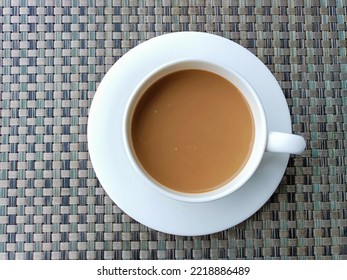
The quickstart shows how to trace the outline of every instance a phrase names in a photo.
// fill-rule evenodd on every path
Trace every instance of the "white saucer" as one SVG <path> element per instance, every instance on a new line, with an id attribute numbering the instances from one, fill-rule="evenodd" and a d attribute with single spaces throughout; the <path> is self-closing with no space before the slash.
<path id="1" fill-rule="evenodd" d="M 98 179 L 109 196 L 122 210 L 134 219 L 151 228 L 167 233 L 181 235 L 201 235 L 214 233 L 231 227 L 245 220 L 257 211 L 270 197 L 277 187 L 285 171 L 290 154 L 266 153 L 258 169 L 245 186 L 228 196 L 219 200 L 203 203 L 190 203 L 182 202 L 168 198 L 155 190 L 147 187 L 138 175 L 127 158 L 122 136 L 122 123 L 125 106 L 130 94 L 141 80 L 150 72 L 161 65 L 180 58 L 208 58 L 212 61 L 223 63 L 233 68 L 246 78 L 257 91 L 265 110 L 269 130 L 291 133 L 291 122 L 287 103 L 277 81 L 264 64 L 250 52 L 239 45 L 227 39 L 211 34 L 195 32 L 179 32 L 156 37 L 147 41 L 132 49 L 120 59 L 115 64 L 104 77 L 95 95 L 89 112 L 88 129 L 88 143 L 91 160 Z"/>

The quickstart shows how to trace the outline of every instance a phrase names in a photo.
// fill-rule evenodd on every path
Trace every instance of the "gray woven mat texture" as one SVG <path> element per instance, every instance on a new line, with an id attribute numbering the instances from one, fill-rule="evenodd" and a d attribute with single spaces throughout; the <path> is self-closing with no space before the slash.
<path id="1" fill-rule="evenodd" d="M 347 176 L 347 72 L 346 41 L 347 1 L 261 0 L 232 1 L 172 0 L 80 0 L 0 0 L 0 92 L 1 100 L 0 123 L 0 259 L 290 259 L 347 259 Z M 105 193 L 93 170 L 87 149 L 87 129 L 88 111 L 98 85 L 109 68 L 127 51 L 150 38 L 166 33 L 189 30 L 213 33 L 237 42 L 252 52 L 263 61 L 279 81 L 291 112 L 293 131 L 305 137 L 308 147 L 302 156 L 291 156 L 287 169 L 277 190 L 265 205 L 251 217 L 237 226 L 215 234 L 196 237 L 182 237 L 158 232 L 136 222 L 120 210 Z"/>

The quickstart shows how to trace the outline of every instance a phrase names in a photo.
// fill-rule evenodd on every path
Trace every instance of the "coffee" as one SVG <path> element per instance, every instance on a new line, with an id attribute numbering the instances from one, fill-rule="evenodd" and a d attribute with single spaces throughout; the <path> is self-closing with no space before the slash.
<path id="1" fill-rule="evenodd" d="M 154 83 L 145 91 L 136 105 L 131 122 L 131 138 L 134 152 L 140 165 L 153 179 L 162 185 L 173 190 L 186 193 L 202 193 L 217 189 L 235 177 L 241 170 L 246 163 L 251 153 L 255 132 L 252 114 L 248 104 L 240 91 L 231 82 L 216 74 L 202 70 L 189 69 L 174 72 L 165 76 Z"/>

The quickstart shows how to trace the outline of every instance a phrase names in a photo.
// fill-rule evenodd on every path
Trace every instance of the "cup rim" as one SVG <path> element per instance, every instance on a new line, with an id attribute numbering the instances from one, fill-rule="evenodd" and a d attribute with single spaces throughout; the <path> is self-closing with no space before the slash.
<path id="1" fill-rule="evenodd" d="M 267 140 L 267 124 L 264 109 L 260 100 L 255 90 L 245 78 L 234 69 L 221 63 L 212 62 L 204 59 L 179 59 L 162 65 L 149 73 L 140 81 L 133 91 L 126 105 L 122 122 L 123 126 L 122 130 L 123 142 L 127 156 L 136 172 L 145 182 L 147 186 L 155 189 L 167 197 L 185 202 L 206 202 L 216 200 L 224 197 L 236 191 L 240 188 L 251 178 L 258 167 L 264 154 Z M 187 69 L 198 69 L 211 72 L 221 76 L 235 85 L 231 78 L 234 77 L 247 88 L 248 92 L 246 97 L 244 91 L 240 90 L 250 107 L 254 123 L 254 147 L 246 163 L 239 173 L 231 180 L 226 182 L 221 186 L 211 191 L 198 193 L 191 193 L 179 192 L 165 186 L 154 179 L 142 166 L 133 150 L 130 126 L 131 128 L 132 117 L 137 103 L 140 99 L 142 95 L 154 82 L 168 74 Z M 249 103 L 249 98 L 252 98 L 253 103 L 255 107 L 251 107 Z M 254 108 L 257 108 L 257 117 L 254 116 Z M 252 169 L 250 169 L 250 163 L 252 163 Z"/>

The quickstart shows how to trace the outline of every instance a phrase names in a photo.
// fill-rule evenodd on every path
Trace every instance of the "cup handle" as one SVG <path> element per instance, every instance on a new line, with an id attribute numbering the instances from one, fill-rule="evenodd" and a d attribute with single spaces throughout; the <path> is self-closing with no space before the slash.
<path id="1" fill-rule="evenodd" d="M 296 135 L 288 133 L 278 132 L 274 131 L 270 131 L 268 135 L 268 138 L 266 147 L 266 151 L 271 152 L 282 153 L 301 154 L 304 150 L 306 146 L 306 143 L 303 137 Z"/>

